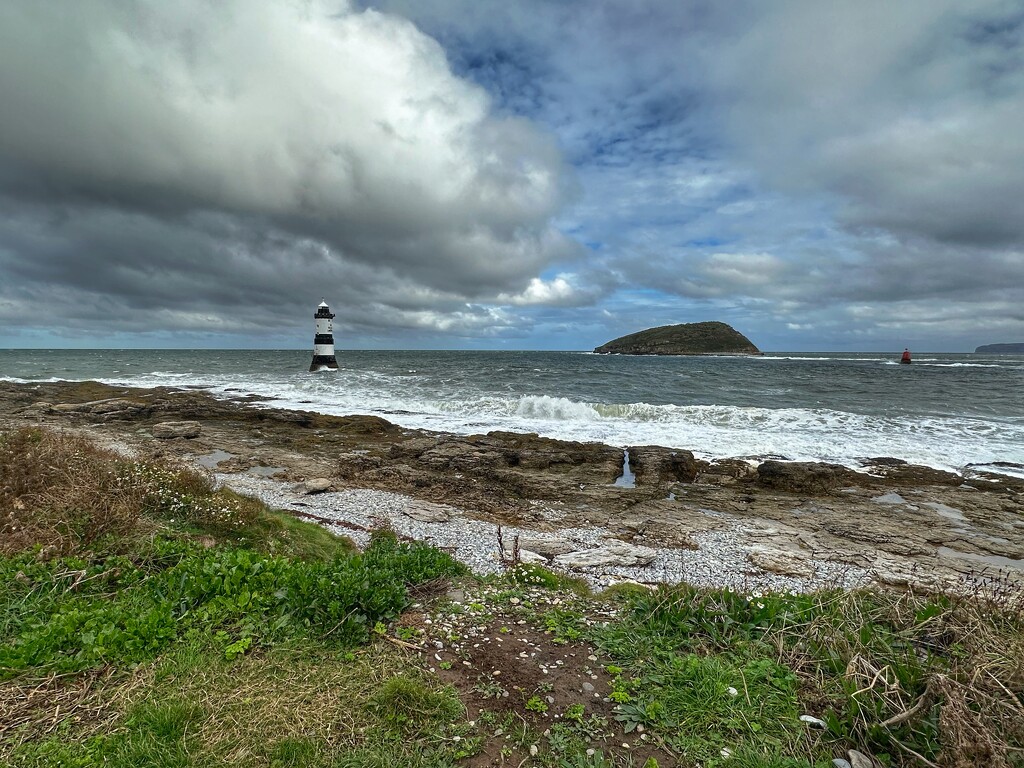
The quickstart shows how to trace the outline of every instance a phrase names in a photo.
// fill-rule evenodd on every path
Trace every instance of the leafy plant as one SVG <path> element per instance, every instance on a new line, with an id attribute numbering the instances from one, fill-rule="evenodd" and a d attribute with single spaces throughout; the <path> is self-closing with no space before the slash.
<path id="1" fill-rule="evenodd" d="M 507 577 L 512 583 L 527 587 L 534 587 L 551 590 L 569 591 L 584 595 L 590 592 L 589 586 L 585 580 L 558 573 L 533 563 L 518 563 L 508 571 Z"/>
<path id="2" fill-rule="evenodd" d="M 549 708 L 548 703 L 538 695 L 531 696 L 526 702 L 525 707 L 528 711 L 540 713 L 546 713 Z"/>

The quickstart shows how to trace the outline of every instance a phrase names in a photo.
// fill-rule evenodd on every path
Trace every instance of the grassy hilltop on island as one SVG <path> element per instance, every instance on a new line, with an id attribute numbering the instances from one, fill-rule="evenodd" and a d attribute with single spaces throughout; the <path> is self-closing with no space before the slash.
<path id="1" fill-rule="evenodd" d="M 727 324 L 715 321 L 664 326 L 648 329 L 618 338 L 596 348 L 593 352 L 601 354 L 653 355 L 761 355 L 761 351 L 746 337 Z"/>

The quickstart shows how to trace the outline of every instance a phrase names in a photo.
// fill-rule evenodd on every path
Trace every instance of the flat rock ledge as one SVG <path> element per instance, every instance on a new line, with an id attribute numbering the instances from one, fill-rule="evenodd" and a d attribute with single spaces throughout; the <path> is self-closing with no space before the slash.
<path id="1" fill-rule="evenodd" d="M 199 461 L 236 489 L 366 543 L 372 530 L 391 525 L 397 533 L 445 548 L 480 574 L 505 568 L 509 552 L 579 575 L 596 587 L 623 580 L 787 590 L 884 584 L 961 589 L 1003 581 L 1024 585 L 1024 479 L 967 467 L 962 474 L 909 464 L 893 457 L 863 458 L 857 467 L 746 457 L 704 460 L 685 450 L 646 445 L 619 446 L 558 440 L 529 434 L 494 431 L 481 435 L 458 435 L 403 428 L 375 416 L 335 416 L 274 408 L 250 395 L 221 400 L 206 392 L 168 388 L 136 389 L 89 382 L 0 383 L 0 428 L 43 427 L 76 430 L 115 450 L 119 445 L 162 460 Z M 634 476 L 632 487 L 618 486 L 626 450 Z"/>
<path id="2" fill-rule="evenodd" d="M 554 562 L 559 565 L 570 568 L 589 568 L 603 566 L 618 566 L 629 567 L 650 565 L 658 555 L 658 550 L 649 547 L 635 545 L 619 540 L 608 540 L 607 542 L 595 548 L 559 555 L 554 558 Z"/>
<path id="3" fill-rule="evenodd" d="M 198 422 L 192 421 L 171 421 L 154 424 L 151 429 L 153 437 L 159 439 L 171 439 L 178 438 L 193 439 L 199 437 L 202 432 L 202 426 Z"/>

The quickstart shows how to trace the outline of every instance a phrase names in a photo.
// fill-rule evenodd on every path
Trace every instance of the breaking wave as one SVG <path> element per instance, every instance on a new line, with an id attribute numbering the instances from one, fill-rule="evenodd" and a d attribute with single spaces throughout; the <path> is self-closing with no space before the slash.
<path id="1" fill-rule="evenodd" d="M 220 398 L 253 394 L 269 399 L 265 405 L 342 415 L 372 412 L 402 426 L 466 434 L 500 430 L 532 432 L 555 438 L 602 442 L 622 447 L 650 444 L 690 450 L 703 457 L 772 456 L 856 465 L 863 456 L 893 456 L 915 463 L 958 470 L 970 464 L 995 467 L 1024 463 L 1024 417 L 1019 404 L 1021 362 L 944 356 L 920 358 L 900 372 L 884 367 L 898 362 L 883 357 L 776 355 L 762 358 L 634 359 L 583 354 L 495 353 L 490 359 L 466 353 L 351 353 L 339 358 L 342 368 L 328 376 L 308 375 L 305 353 L 131 352 L 132 370 L 125 370 L 127 353 L 40 355 L 24 363 L 25 353 L 4 360 L 3 381 L 17 383 L 93 379 L 116 385 L 204 388 Z"/>

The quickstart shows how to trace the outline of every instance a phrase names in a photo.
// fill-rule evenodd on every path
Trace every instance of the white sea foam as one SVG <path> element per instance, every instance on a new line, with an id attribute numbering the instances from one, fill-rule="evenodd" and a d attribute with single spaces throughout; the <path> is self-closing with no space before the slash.
<path id="1" fill-rule="evenodd" d="M 766 361 L 777 360 L 802 361 L 838 361 L 861 362 L 874 362 L 887 361 L 889 358 L 877 357 L 846 357 L 824 356 L 773 355 L 762 355 L 755 356 L 749 359 Z"/>
<path id="2" fill-rule="evenodd" d="M 943 363 L 937 363 L 923 362 L 918 364 L 926 367 L 971 368 L 992 368 L 1015 367 L 1021 366 L 1007 366 L 991 363 L 967 363 L 963 362 Z"/>
<path id="3" fill-rule="evenodd" d="M 500 374 L 446 361 L 447 367 L 348 365 L 328 376 L 308 375 L 303 365 L 253 366 L 250 371 L 236 364 L 205 368 L 193 360 L 175 369 L 172 362 L 157 362 L 155 370 L 109 375 L 101 382 L 134 386 L 205 387 L 219 397 L 253 394 L 269 398 L 268 405 L 338 414 L 376 413 L 402 426 L 460 433 L 479 433 L 496 429 L 534 433 L 566 439 L 603 442 L 621 447 L 650 444 L 691 450 L 703 457 L 779 455 L 798 460 L 822 460 L 856 466 L 858 457 L 886 455 L 941 468 L 959 469 L 968 464 L 998 466 L 995 462 L 1024 463 L 1024 420 L 1003 409 L 999 415 L 973 417 L 949 415 L 910 416 L 904 407 L 868 406 L 860 413 L 845 409 L 847 394 L 808 397 L 808 375 L 814 387 L 841 387 L 850 379 L 830 374 L 813 379 L 814 363 L 792 363 L 798 377 L 769 378 L 770 369 L 756 368 L 754 385 L 747 374 L 725 374 L 741 365 L 731 359 L 720 368 L 707 361 L 671 360 L 643 361 L 651 375 L 662 375 L 661 388 L 638 386 L 635 402 L 609 402 L 623 391 L 615 382 L 632 387 L 637 374 L 621 367 L 592 369 L 610 377 L 606 382 L 578 388 L 608 401 L 556 395 L 559 368 L 520 367 L 502 361 Z M 882 399 L 893 393 L 906 399 L 907 387 L 916 387 L 912 366 L 909 378 L 895 373 L 862 374 L 858 385 L 876 387 Z M 728 401 L 733 387 L 751 387 L 741 400 L 761 406 L 650 403 L 640 399 L 648 394 L 684 401 L 695 392 L 705 399 Z M 949 372 L 921 374 L 952 381 L 957 369 L 987 366 L 990 360 L 969 363 L 949 359 L 937 361 Z M 979 381 L 1017 374 L 986 371 L 964 372 L 959 377 L 977 376 Z M 32 380 L 4 374 L 0 380 L 19 383 L 69 380 L 71 376 Z M 896 360 L 860 357 L 849 360 L 896 366 Z M 478 374 L 497 378 L 489 388 L 478 385 Z M 804 407 L 763 407 L 795 403 Z"/>
<path id="4" fill-rule="evenodd" d="M 403 426 L 460 433 L 483 432 L 494 429 L 531 432 L 563 439 L 597 441 L 619 446 L 651 444 L 691 450 L 703 457 L 782 455 L 790 459 L 828 461 L 854 466 L 865 456 L 895 456 L 919 464 L 957 470 L 970 462 L 1024 461 L 1024 427 L 962 418 L 934 418 L 911 420 L 904 417 L 870 416 L 826 409 L 656 405 L 645 403 L 608 404 L 579 402 L 550 396 L 496 397 L 434 401 L 350 391 L 305 405 L 300 402 L 307 391 L 276 399 L 275 405 L 320 410 L 341 415 L 372 410 Z"/>
<path id="5" fill-rule="evenodd" d="M 520 399 L 515 410 L 515 415 L 522 418 L 552 421 L 585 422 L 600 419 L 601 415 L 592 404 L 574 402 L 566 398 L 546 396 L 525 396 Z"/>
<path id="6" fill-rule="evenodd" d="M 83 379 L 77 379 L 57 377 L 50 377 L 42 379 L 30 379 L 8 376 L 0 376 L 0 381 L 19 384 L 52 383 L 56 383 L 66 381 L 80 381 Z"/>

